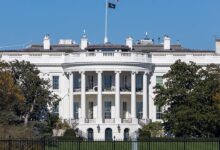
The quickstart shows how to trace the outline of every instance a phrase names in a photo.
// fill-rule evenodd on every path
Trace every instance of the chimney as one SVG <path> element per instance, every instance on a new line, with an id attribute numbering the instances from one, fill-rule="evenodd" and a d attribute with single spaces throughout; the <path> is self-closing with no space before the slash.
<path id="1" fill-rule="evenodd" d="M 50 37 L 47 33 L 47 35 L 45 35 L 43 42 L 44 51 L 45 50 L 50 50 Z"/>
<path id="2" fill-rule="evenodd" d="M 88 40 L 87 36 L 85 32 L 85 29 L 83 35 L 83 37 L 82 35 L 80 46 L 81 49 L 84 50 L 88 47 Z"/>
<path id="3" fill-rule="evenodd" d="M 164 50 L 170 50 L 171 48 L 171 38 L 169 36 L 165 35 L 164 38 Z"/>
<path id="4" fill-rule="evenodd" d="M 216 51 L 215 49 L 216 54 L 220 54 L 220 39 L 216 39 Z"/>
<path id="5" fill-rule="evenodd" d="M 126 37 L 126 46 L 128 46 L 132 51 L 133 45 L 133 39 L 130 35 L 127 39 Z"/>

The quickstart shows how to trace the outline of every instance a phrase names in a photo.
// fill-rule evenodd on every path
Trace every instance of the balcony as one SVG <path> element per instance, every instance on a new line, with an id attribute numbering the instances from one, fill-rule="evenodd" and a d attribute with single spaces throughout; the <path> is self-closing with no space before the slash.
<path id="1" fill-rule="evenodd" d="M 116 91 L 116 73 L 113 71 L 103 71 L 101 77 L 102 90 L 103 94 L 114 94 Z M 98 90 L 98 76 L 97 72 L 93 71 L 86 71 L 85 74 L 85 88 L 86 94 L 97 94 Z M 121 94 L 131 94 L 131 71 L 122 71 L 119 75 L 119 86 Z M 73 78 L 74 82 L 73 92 L 76 92 L 73 94 L 80 94 L 81 92 L 81 76 L 79 72 L 74 72 Z M 143 92 L 143 73 L 138 73 L 136 79 L 136 92 L 141 95 Z"/>
<path id="2" fill-rule="evenodd" d="M 115 123 L 115 119 L 113 118 L 109 118 L 111 119 L 104 119 L 104 123 Z"/>
<path id="3" fill-rule="evenodd" d="M 96 119 L 85 119 L 85 123 L 96 123 Z"/>
<path id="4" fill-rule="evenodd" d="M 151 58 L 148 55 L 148 54 L 132 52 L 133 53 L 129 52 L 80 52 L 76 53 L 73 53 L 65 56 L 64 63 L 85 63 L 91 62 L 89 63 L 102 62 L 112 62 L 110 63 L 119 62 L 136 63 L 149 63 L 151 62 Z"/>
<path id="5" fill-rule="evenodd" d="M 130 118 L 124 118 L 126 119 L 122 119 L 122 123 L 132 123 L 132 119 Z"/>
<path id="6" fill-rule="evenodd" d="M 97 85 L 95 86 L 90 86 L 86 88 L 86 92 L 97 92 L 98 90 L 98 86 Z"/>

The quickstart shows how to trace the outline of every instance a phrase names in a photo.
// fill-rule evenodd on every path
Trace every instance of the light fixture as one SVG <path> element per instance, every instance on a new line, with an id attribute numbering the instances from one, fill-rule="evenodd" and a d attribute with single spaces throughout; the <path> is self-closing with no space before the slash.
<path id="1" fill-rule="evenodd" d="M 119 123 L 117 127 L 118 129 L 119 134 L 121 130 Z"/>
<path id="2" fill-rule="evenodd" d="M 100 132 L 100 127 L 99 123 L 97 127 L 98 133 Z"/>

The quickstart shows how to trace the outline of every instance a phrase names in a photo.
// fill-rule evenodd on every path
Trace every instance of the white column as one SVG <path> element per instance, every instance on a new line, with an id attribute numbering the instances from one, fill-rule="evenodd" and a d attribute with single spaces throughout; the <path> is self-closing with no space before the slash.
<path id="1" fill-rule="evenodd" d="M 86 88 L 84 87 L 86 87 L 85 83 L 86 85 L 85 78 L 85 71 L 81 71 L 80 74 L 81 72 L 81 123 L 85 123 L 86 113 Z"/>
<path id="2" fill-rule="evenodd" d="M 131 113 L 132 123 L 137 123 L 138 119 L 137 121 L 136 108 L 136 72 L 133 71 L 131 74 Z"/>
<path id="3" fill-rule="evenodd" d="M 103 117 L 102 113 L 103 115 L 102 106 L 102 71 L 97 71 L 98 77 L 98 89 L 97 104 L 97 123 L 99 124 L 103 123 Z"/>
<path id="4" fill-rule="evenodd" d="M 70 73 L 69 76 L 69 117 L 70 121 L 72 119 L 74 119 L 74 114 L 73 116 L 74 110 L 74 104 L 73 89 L 73 76 L 74 78 L 73 73 Z"/>
<path id="5" fill-rule="evenodd" d="M 144 72 L 143 77 L 143 119 L 148 119 L 147 112 L 147 93 L 148 79 L 148 72 Z"/>
<path id="6" fill-rule="evenodd" d="M 116 71 L 115 74 L 115 111 L 116 113 L 115 118 L 115 122 L 116 124 L 120 124 L 121 123 L 120 110 L 120 73 L 121 73 L 120 71 Z"/>

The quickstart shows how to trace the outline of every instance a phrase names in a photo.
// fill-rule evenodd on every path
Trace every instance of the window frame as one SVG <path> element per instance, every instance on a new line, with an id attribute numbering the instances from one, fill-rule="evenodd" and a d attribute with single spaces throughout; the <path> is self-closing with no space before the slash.
<path id="1" fill-rule="evenodd" d="M 79 102 L 74 102 L 74 107 L 73 105 L 74 111 L 73 113 L 74 119 L 79 119 Z"/>
<path id="2" fill-rule="evenodd" d="M 161 120 L 162 119 L 163 111 L 163 107 L 156 106 L 156 118 L 157 120 Z"/>
<path id="3" fill-rule="evenodd" d="M 59 90 L 60 88 L 60 76 L 58 75 L 52 75 L 52 89 L 55 90 Z M 55 79 L 57 76 L 57 82 Z M 56 82 L 55 83 L 55 81 L 56 81 Z"/>
<path id="4" fill-rule="evenodd" d="M 105 119 L 112 119 L 112 102 L 110 101 L 105 101 L 104 104 L 104 113 L 105 115 L 104 114 Z M 108 104 L 109 104 L 109 105 L 108 106 Z M 109 106 L 110 106 L 110 107 L 109 108 Z M 108 111 L 108 109 L 109 109 L 109 110 Z"/>

